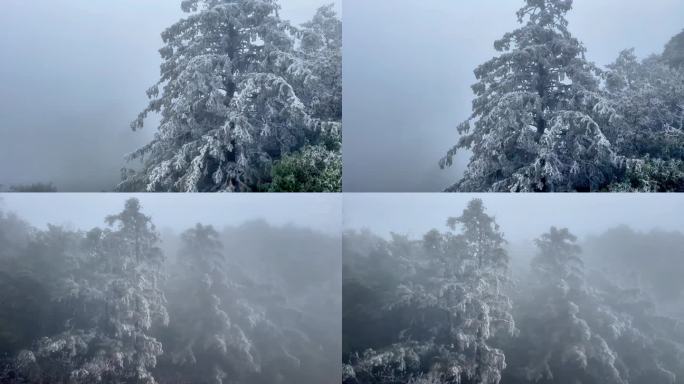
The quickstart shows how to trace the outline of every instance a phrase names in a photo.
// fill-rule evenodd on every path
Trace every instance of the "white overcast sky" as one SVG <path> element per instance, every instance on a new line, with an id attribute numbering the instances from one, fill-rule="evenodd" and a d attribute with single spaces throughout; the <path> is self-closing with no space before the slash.
<path id="1" fill-rule="evenodd" d="M 621 225 L 627 225 L 638 230 L 648 231 L 655 228 L 684 231 L 684 194 L 524 194 L 471 194 L 463 193 L 451 194 L 405 193 L 385 194 L 352 193 L 344 195 L 344 212 L 343 217 L 345 229 L 369 229 L 381 236 L 389 236 L 390 231 L 418 238 L 431 229 L 446 230 L 447 217 L 459 216 L 470 200 L 477 197 L 483 200 L 487 213 L 494 216 L 509 241 L 527 241 L 538 237 L 552 226 L 569 228 L 572 232 L 581 237 L 592 234 L 599 234 L 607 229 Z"/>
<path id="2" fill-rule="evenodd" d="M 6 193 L 0 195 L 0 209 L 13 212 L 36 227 L 45 228 L 47 224 L 66 225 L 72 228 L 86 230 L 96 227 L 105 227 L 104 220 L 106 216 L 120 212 L 128 198 L 135 197 L 140 200 L 144 213 L 152 217 L 155 224 L 159 229 L 167 228 L 180 232 L 198 223 L 210 224 L 219 229 L 229 226 L 239 225 L 245 222 L 262 219 L 274 225 L 283 225 L 292 224 L 297 226 L 306 227 L 332 235 L 339 235 L 342 225 L 341 194 L 155 194 L 81 193 L 38 194 Z"/>
<path id="3" fill-rule="evenodd" d="M 379 191 L 387 192 L 402 191 L 411 192 L 440 191 L 457 180 L 468 158 L 468 153 L 459 154 L 457 166 L 443 172 L 437 167 L 438 161 L 457 140 L 456 126 L 470 115 L 473 95 L 470 87 L 476 81 L 472 71 L 479 65 L 497 54 L 493 47 L 493 42 L 518 26 L 515 13 L 524 2 L 519 0 L 344 0 L 344 190 L 349 191 L 368 192 Z M 588 58 L 602 66 L 614 61 L 620 50 L 633 47 L 641 58 L 661 51 L 669 39 L 684 29 L 684 0 L 575 0 L 569 19 L 571 32 L 586 45 Z"/>
<path id="4" fill-rule="evenodd" d="M 179 0 L 2 0 L 0 14 L 0 183 L 6 186 L 39 182 L 54 182 L 60 191 L 94 191 L 111 190 L 119 180 L 125 156 L 150 140 L 155 130 L 154 121 L 141 132 L 132 132 L 128 125 L 146 105 L 145 91 L 158 80 L 160 60 L 158 51 L 162 44 L 160 33 L 183 16 Z M 282 0 L 281 16 L 297 25 L 309 20 L 320 6 L 335 2 L 337 11 L 341 13 L 341 3 L 329 0 Z"/>

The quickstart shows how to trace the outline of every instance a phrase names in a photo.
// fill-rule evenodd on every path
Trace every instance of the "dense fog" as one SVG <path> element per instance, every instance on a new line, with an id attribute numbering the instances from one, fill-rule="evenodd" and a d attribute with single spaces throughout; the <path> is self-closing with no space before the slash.
<path id="1" fill-rule="evenodd" d="M 422 200 L 413 195 L 398 197 L 364 195 L 345 200 L 346 231 L 343 238 L 343 375 L 344 384 L 389 383 L 684 383 L 684 234 L 680 218 L 684 208 L 680 197 L 663 197 L 657 209 L 649 196 L 618 195 L 612 205 L 598 196 L 527 199 L 517 199 L 508 195 L 442 196 Z M 385 217 L 386 226 L 370 219 L 378 214 L 367 207 L 380 204 L 377 211 L 398 212 Z M 397 232 L 386 231 L 393 226 Z"/>
<path id="2" fill-rule="evenodd" d="M 340 380 L 341 320 L 339 209 L 336 199 L 320 196 L 307 199 L 291 198 L 286 207 L 277 195 L 230 204 L 231 199 L 214 200 L 210 217 L 204 224 L 191 221 L 206 214 L 179 208 L 184 201 L 152 196 L 98 195 L 58 195 L 51 197 L 4 195 L 0 210 L 0 383 L 15 383 L 332 383 Z M 22 202 L 32 201 L 40 209 L 50 209 L 43 200 L 62 207 L 60 224 L 44 224 L 51 215 L 38 216 Z M 90 226 L 98 211 L 119 206 L 100 218 L 100 225 Z M 198 208 L 200 197 L 187 198 L 187 206 Z M 232 209 L 238 218 L 230 219 Z"/>

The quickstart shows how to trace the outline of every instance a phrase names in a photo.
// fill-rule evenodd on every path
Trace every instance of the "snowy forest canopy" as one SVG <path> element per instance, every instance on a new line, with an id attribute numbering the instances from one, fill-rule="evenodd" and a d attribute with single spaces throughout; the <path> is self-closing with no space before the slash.
<path id="1" fill-rule="evenodd" d="M 280 18 L 278 0 L 183 0 L 182 9 L 190 15 L 163 31 L 164 46 L 160 51 L 163 60 L 160 80 L 147 91 L 150 101 L 148 106 L 131 125 L 133 130 L 141 129 L 149 114 L 158 113 L 161 119 L 153 140 L 129 156 L 129 160 L 141 160 L 142 169 L 124 169 L 118 191 L 178 192 L 255 191 L 290 192 L 333 192 L 341 190 L 341 121 L 342 107 L 341 48 L 342 26 L 331 5 L 320 8 L 310 21 L 296 28 Z"/>
<path id="2" fill-rule="evenodd" d="M 180 234 L 166 231 L 161 236 L 137 199 L 129 199 L 121 211 L 105 218 L 107 226 L 83 231 L 52 225 L 43 230 L 33 227 L 12 212 L 0 212 L 0 383 L 253 383 L 334 382 L 339 380 L 341 309 L 339 238 L 295 226 L 275 227 L 264 221 L 248 222 L 219 230 L 198 223 Z"/>
<path id="3" fill-rule="evenodd" d="M 446 230 L 429 230 L 420 240 L 394 233 L 388 240 L 368 230 L 346 232 L 343 238 L 343 380 L 345 384 L 563 383 L 684 384 L 684 253 L 684 232 L 656 230 L 639 232 L 623 225 L 578 239 L 570 229 L 552 227 L 533 241 L 507 242 L 504 231 L 487 211 L 481 200 L 471 200 L 458 217 L 445 218 Z"/>
<path id="4" fill-rule="evenodd" d="M 472 154 L 462 179 L 450 187 L 449 191 L 549 192 L 560 191 L 640 191 L 645 192 L 684 191 L 684 31 L 668 41 L 662 53 L 639 61 L 632 50 L 625 50 L 604 70 L 585 59 L 586 48 L 570 32 L 566 17 L 573 4 L 573 0 L 524 0 L 523 7 L 516 13 L 521 26 L 493 43 L 499 55 L 475 68 L 476 83 L 471 87 L 476 97 L 472 102 L 472 115 L 458 126 L 459 140 L 440 162 L 441 168 L 451 166 L 458 150 L 470 150 Z"/>

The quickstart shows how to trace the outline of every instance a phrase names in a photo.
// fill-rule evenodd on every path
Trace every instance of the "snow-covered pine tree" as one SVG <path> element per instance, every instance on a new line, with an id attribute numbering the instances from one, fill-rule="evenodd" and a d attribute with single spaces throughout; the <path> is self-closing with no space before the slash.
<path id="1" fill-rule="evenodd" d="M 152 384 L 156 382 L 150 371 L 156 365 L 157 357 L 162 354 L 162 344 L 149 334 L 154 323 L 166 324 L 168 320 L 164 295 L 161 289 L 163 254 L 157 244 L 159 239 L 150 218 L 142 213 L 138 199 L 129 199 L 121 213 L 107 217 L 106 221 L 112 227 L 104 230 L 94 229 L 88 233 L 85 246 L 89 254 L 82 264 L 83 270 L 78 279 L 65 280 L 65 300 L 78 300 L 81 304 L 72 321 L 68 322 L 66 331 L 58 335 L 40 339 L 36 352 L 45 380 L 52 382 L 84 383 L 121 382 Z"/>
<path id="2" fill-rule="evenodd" d="M 610 186 L 610 190 L 623 191 L 663 192 L 668 191 L 684 191 L 684 101 L 684 71 L 671 65 L 666 55 L 650 57 L 640 62 L 635 55 L 633 50 L 624 50 L 615 62 L 608 66 L 605 91 L 614 112 L 604 132 L 621 158 L 622 166 L 619 178 Z M 672 41 L 667 47 L 675 47 Z M 670 48 L 669 52 L 675 52 L 676 48 Z"/>
<path id="3" fill-rule="evenodd" d="M 552 227 L 549 232 L 544 234 L 536 241 L 540 253 L 532 260 L 532 292 L 521 305 L 520 312 L 526 314 L 526 318 L 517 318 L 521 328 L 520 338 L 514 342 L 523 347 L 525 357 L 517 356 L 521 360 L 526 360 L 514 374 L 520 375 L 517 380 L 546 383 L 573 383 L 578 382 L 623 383 L 627 382 L 617 362 L 617 354 L 600 332 L 591 327 L 599 317 L 590 317 L 592 313 L 601 313 L 601 324 L 607 328 L 618 328 L 619 320 L 603 307 L 599 308 L 600 302 L 586 286 L 580 248 L 576 243 L 576 237 L 567 230 Z"/>
<path id="4" fill-rule="evenodd" d="M 273 163 L 285 155 L 310 145 L 321 145 L 326 138 L 339 141 L 340 119 L 335 119 L 340 85 L 329 81 L 329 68 L 310 58 L 322 58 L 330 47 L 328 38 L 321 41 L 310 37 L 317 34 L 317 21 L 327 22 L 334 19 L 330 9 L 323 9 L 312 23 L 300 31 L 279 18 L 277 0 L 184 0 L 181 8 L 190 15 L 167 29 L 162 35 L 165 45 L 160 51 L 164 61 L 161 67 L 161 79 L 147 92 L 151 100 L 148 106 L 132 124 L 134 130 L 142 128 L 145 118 L 151 113 L 160 113 L 161 119 L 154 140 L 129 156 L 131 160 L 140 159 L 143 165 L 140 171 L 124 170 L 119 190 L 172 191 L 254 191 L 266 189 L 270 183 Z M 336 166 L 332 160 L 325 165 Z"/>
<path id="5" fill-rule="evenodd" d="M 292 84 L 297 94 L 305 105 L 310 107 L 311 116 L 321 122 L 320 134 L 299 150 L 282 158 L 274 164 L 269 192 L 336 192 L 341 190 L 342 160 L 341 150 L 342 114 L 342 23 L 335 15 L 332 4 L 320 8 L 311 21 L 304 24 L 297 32 L 300 44 L 296 49 L 296 54 L 307 68 L 292 80 Z"/>
<path id="6" fill-rule="evenodd" d="M 450 276 L 443 281 L 441 294 L 447 299 L 447 308 L 451 308 L 452 315 L 462 323 L 455 335 L 458 345 L 466 351 L 470 351 L 472 360 L 463 371 L 468 381 L 479 383 L 498 383 L 501 379 L 502 371 L 506 366 L 503 351 L 488 345 L 488 339 L 502 331 L 509 335 L 516 333 L 515 323 L 511 313 L 512 304 L 507 294 L 510 284 L 508 263 L 510 258 L 504 248 L 505 240 L 494 217 L 487 215 L 482 201 L 474 198 L 460 216 L 451 218 L 446 222 L 452 231 L 456 231 L 460 226 L 460 234 L 448 234 L 446 238 L 453 237 L 455 248 L 463 248 L 462 256 L 458 264 L 449 266 Z"/>
<path id="7" fill-rule="evenodd" d="M 177 300 L 171 300 L 169 307 L 171 318 L 169 325 L 171 336 L 166 338 L 172 341 L 165 349 L 172 365 L 179 367 L 187 382 L 210 383 L 220 384 L 233 381 L 242 375 L 259 370 L 252 355 L 252 344 L 236 321 L 226 311 L 222 298 L 232 289 L 225 270 L 225 262 L 222 244 L 217 233 L 212 226 L 198 225 L 184 232 L 181 237 L 183 242 L 178 255 L 178 264 L 175 269 L 173 286 L 170 295 Z"/>
<path id="8" fill-rule="evenodd" d="M 412 257 L 416 274 L 410 281 L 398 287 L 397 301 L 390 306 L 411 318 L 406 322 L 411 325 L 398 336 L 399 342 L 381 351 L 368 350 L 356 361 L 345 367 L 346 382 L 373 383 L 498 383 L 506 366 L 504 352 L 489 345 L 488 340 L 500 330 L 512 335 L 516 330 L 511 312 L 511 303 L 505 292 L 508 284 L 508 257 L 503 247 L 505 241 L 493 217 L 486 214 L 481 200 L 472 200 L 461 216 L 448 219 L 448 226 L 454 231 L 461 226 L 460 233 L 453 232 L 442 234 L 431 230 L 422 241 L 428 260 Z M 410 245 L 403 241 L 402 248 L 407 249 Z"/>
<path id="9" fill-rule="evenodd" d="M 595 191 L 610 181 L 615 156 L 600 124 L 603 117 L 605 102 L 599 92 L 598 69 L 585 59 L 585 48 L 569 31 L 565 14 L 572 9 L 572 0 L 525 0 L 525 5 L 516 13 L 521 27 L 505 35 L 493 45 L 500 55 L 479 66 L 474 72 L 478 82 L 471 86 L 476 96 L 471 117 L 457 127 L 460 137 L 457 143 L 440 162 L 441 167 L 451 166 L 456 150 L 465 149 L 473 152 L 463 178 L 448 189 L 455 191 Z"/>
<path id="10" fill-rule="evenodd" d="M 681 320 L 670 318 L 659 313 L 655 304 L 644 292 L 637 288 L 624 289 L 616 285 L 601 275 L 596 275 L 591 281 L 594 291 L 595 302 L 586 305 L 590 325 L 594 331 L 603 334 L 613 350 L 617 352 L 616 363 L 628 383 L 637 383 L 672 384 L 681 382 L 684 371 L 684 331 L 681 326 Z"/>

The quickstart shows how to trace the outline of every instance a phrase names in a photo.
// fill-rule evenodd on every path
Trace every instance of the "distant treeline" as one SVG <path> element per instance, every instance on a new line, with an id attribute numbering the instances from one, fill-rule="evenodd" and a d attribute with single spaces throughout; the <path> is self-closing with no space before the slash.
<path id="1" fill-rule="evenodd" d="M 8 191 L 9 192 L 15 192 L 38 193 L 49 193 L 58 192 L 57 187 L 52 183 L 44 183 L 38 182 L 40 183 L 13 185 L 6 189 L 3 185 L 0 185 L 0 192 Z"/>

